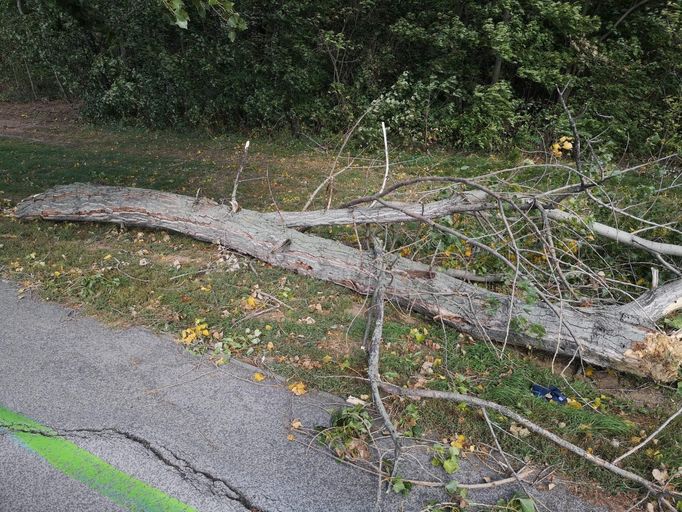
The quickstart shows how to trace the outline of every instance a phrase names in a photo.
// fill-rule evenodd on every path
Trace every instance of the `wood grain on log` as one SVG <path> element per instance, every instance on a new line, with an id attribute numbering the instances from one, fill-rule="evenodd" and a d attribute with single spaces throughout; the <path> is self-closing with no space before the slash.
<path id="1" fill-rule="evenodd" d="M 387 264 L 385 271 L 390 278 L 385 291 L 387 299 L 395 300 L 433 318 L 442 320 L 460 331 L 479 339 L 484 338 L 571 357 L 577 354 L 586 362 L 664 381 L 675 380 L 682 358 L 682 343 L 658 331 L 652 322 L 682 306 L 682 280 L 662 286 L 627 306 L 603 308 L 573 308 L 563 304 L 549 305 L 542 303 L 528 304 L 468 283 L 404 258 L 394 256 Z M 371 255 L 335 241 L 299 232 L 284 225 L 273 215 L 243 209 L 236 213 L 210 200 L 144 189 L 75 184 L 54 188 L 26 199 L 16 208 L 16 217 L 24 219 L 106 222 L 179 232 L 200 240 L 221 244 L 227 248 L 297 273 L 335 283 L 362 294 L 373 293 L 376 274 L 375 264 Z M 510 315 L 516 328 L 507 333 Z"/>

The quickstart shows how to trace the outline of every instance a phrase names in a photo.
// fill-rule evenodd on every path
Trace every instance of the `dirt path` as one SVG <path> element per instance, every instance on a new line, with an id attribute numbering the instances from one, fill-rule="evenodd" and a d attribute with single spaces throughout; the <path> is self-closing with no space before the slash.
<path id="1" fill-rule="evenodd" d="M 15 103 L 0 103 L 0 136 L 33 141 L 66 144 L 70 143 L 65 134 L 78 128 L 77 122 L 79 118 L 77 105 L 61 101 L 45 101 L 47 102 Z"/>

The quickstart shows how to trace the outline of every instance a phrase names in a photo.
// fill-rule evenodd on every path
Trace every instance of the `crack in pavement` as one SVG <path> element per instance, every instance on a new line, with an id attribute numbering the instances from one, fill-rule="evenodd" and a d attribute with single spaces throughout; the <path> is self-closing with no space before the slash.
<path id="1" fill-rule="evenodd" d="M 0 423 L 0 435 L 18 432 L 39 435 L 47 437 L 78 438 L 85 439 L 94 438 L 124 439 L 135 443 L 140 446 L 162 463 L 176 471 L 182 478 L 199 491 L 205 491 L 219 498 L 226 498 L 239 503 L 251 512 L 268 512 L 256 506 L 243 494 L 225 480 L 206 471 L 196 468 L 187 460 L 181 457 L 164 445 L 156 446 L 146 439 L 134 433 L 110 427 L 94 428 L 58 429 L 50 426 L 51 431 L 37 429 L 21 423 L 7 424 Z"/>

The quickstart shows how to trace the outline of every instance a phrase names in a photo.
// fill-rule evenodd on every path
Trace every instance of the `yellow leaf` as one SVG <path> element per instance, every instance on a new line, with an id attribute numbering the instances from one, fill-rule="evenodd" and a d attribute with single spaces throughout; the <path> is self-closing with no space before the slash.
<path id="1" fill-rule="evenodd" d="M 592 377 L 594 373 L 594 369 L 592 367 L 588 367 L 585 371 L 584 373 L 586 377 L 590 378 Z"/>
<path id="2" fill-rule="evenodd" d="M 568 142 L 564 142 L 561 147 L 565 150 L 570 150 L 573 148 L 573 144 L 572 143 L 567 141 Z"/>
<path id="3" fill-rule="evenodd" d="M 333 358 L 329 355 L 325 355 L 322 359 L 322 361 L 324 364 L 328 364 L 328 363 L 332 362 Z"/>
<path id="4" fill-rule="evenodd" d="M 576 400 L 571 398 L 568 398 L 567 403 L 568 406 L 575 409 L 581 409 L 582 407 L 580 403 Z"/>
<path id="5" fill-rule="evenodd" d="M 106 254 L 108 255 L 105 255 L 103 259 L 106 260 L 108 260 L 112 258 L 112 255 L 110 254 Z"/>
<path id="6" fill-rule="evenodd" d="M 274 348 L 274 344 L 272 342 L 268 342 L 266 346 L 267 350 L 272 351 Z"/>
<path id="7" fill-rule="evenodd" d="M 255 297 L 251 296 L 250 296 L 246 298 L 245 303 L 247 309 L 254 309 L 258 307 L 258 302 L 259 302 Z"/>
<path id="8" fill-rule="evenodd" d="M 298 429 L 302 428 L 302 422 L 298 419 L 294 419 L 291 423 L 291 427 L 294 429 Z"/>
<path id="9" fill-rule="evenodd" d="M 263 373 L 259 372 L 255 372 L 252 377 L 254 381 L 259 382 L 261 382 L 266 379 L 266 377 Z"/>
<path id="10" fill-rule="evenodd" d="M 287 437 L 287 440 L 290 441 L 294 441 L 296 439 L 294 435 L 293 434 L 289 434 Z"/>
<path id="11" fill-rule="evenodd" d="M 289 389 L 294 395 L 299 396 L 303 395 L 307 392 L 306 387 L 306 385 L 302 382 L 296 382 L 298 383 L 293 383 L 288 386 Z"/>
<path id="12" fill-rule="evenodd" d="M 465 440 L 465 436 L 460 434 L 460 435 L 456 436 L 458 437 L 450 443 L 451 446 L 457 448 L 461 450 L 463 448 Z"/>

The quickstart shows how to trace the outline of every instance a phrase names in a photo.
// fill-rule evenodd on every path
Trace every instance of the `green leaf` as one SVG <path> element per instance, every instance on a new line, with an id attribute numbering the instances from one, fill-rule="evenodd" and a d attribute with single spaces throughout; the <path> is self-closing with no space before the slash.
<path id="1" fill-rule="evenodd" d="M 676 329 L 682 329 L 682 315 L 677 315 L 670 318 L 665 319 L 665 324 L 670 327 Z"/>
<path id="2" fill-rule="evenodd" d="M 522 512 L 536 512 L 536 508 L 534 503 L 532 499 L 528 498 L 518 498 L 518 503 L 520 504 Z"/>
<path id="3" fill-rule="evenodd" d="M 398 478 L 394 482 L 392 488 L 395 493 L 401 493 L 405 491 L 406 489 L 403 480 Z"/>
<path id="4" fill-rule="evenodd" d="M 406 495 L 410 491 L 412 487 L 412 483 L 408 482 L 404 482 L 402 478 L 396 478 L 392 487 L 393 491 L 401 494 Z"/>
<path id="5" fill-rule="evenodd" d="M 449 458 L 443 462 L 443 468 L 446 472 L 447 474 L 451 474 L 458 470 L 459 468 L 459 463 L 457 459 Z"/>
<path id="6" fill-rule="evenodd" d="M 459 486 L 459 482 L 455 480 L 453 480 L 446 484 L 445 489 L 448 493 L 452 494 L 456 494 L 458 491 Z"/>

